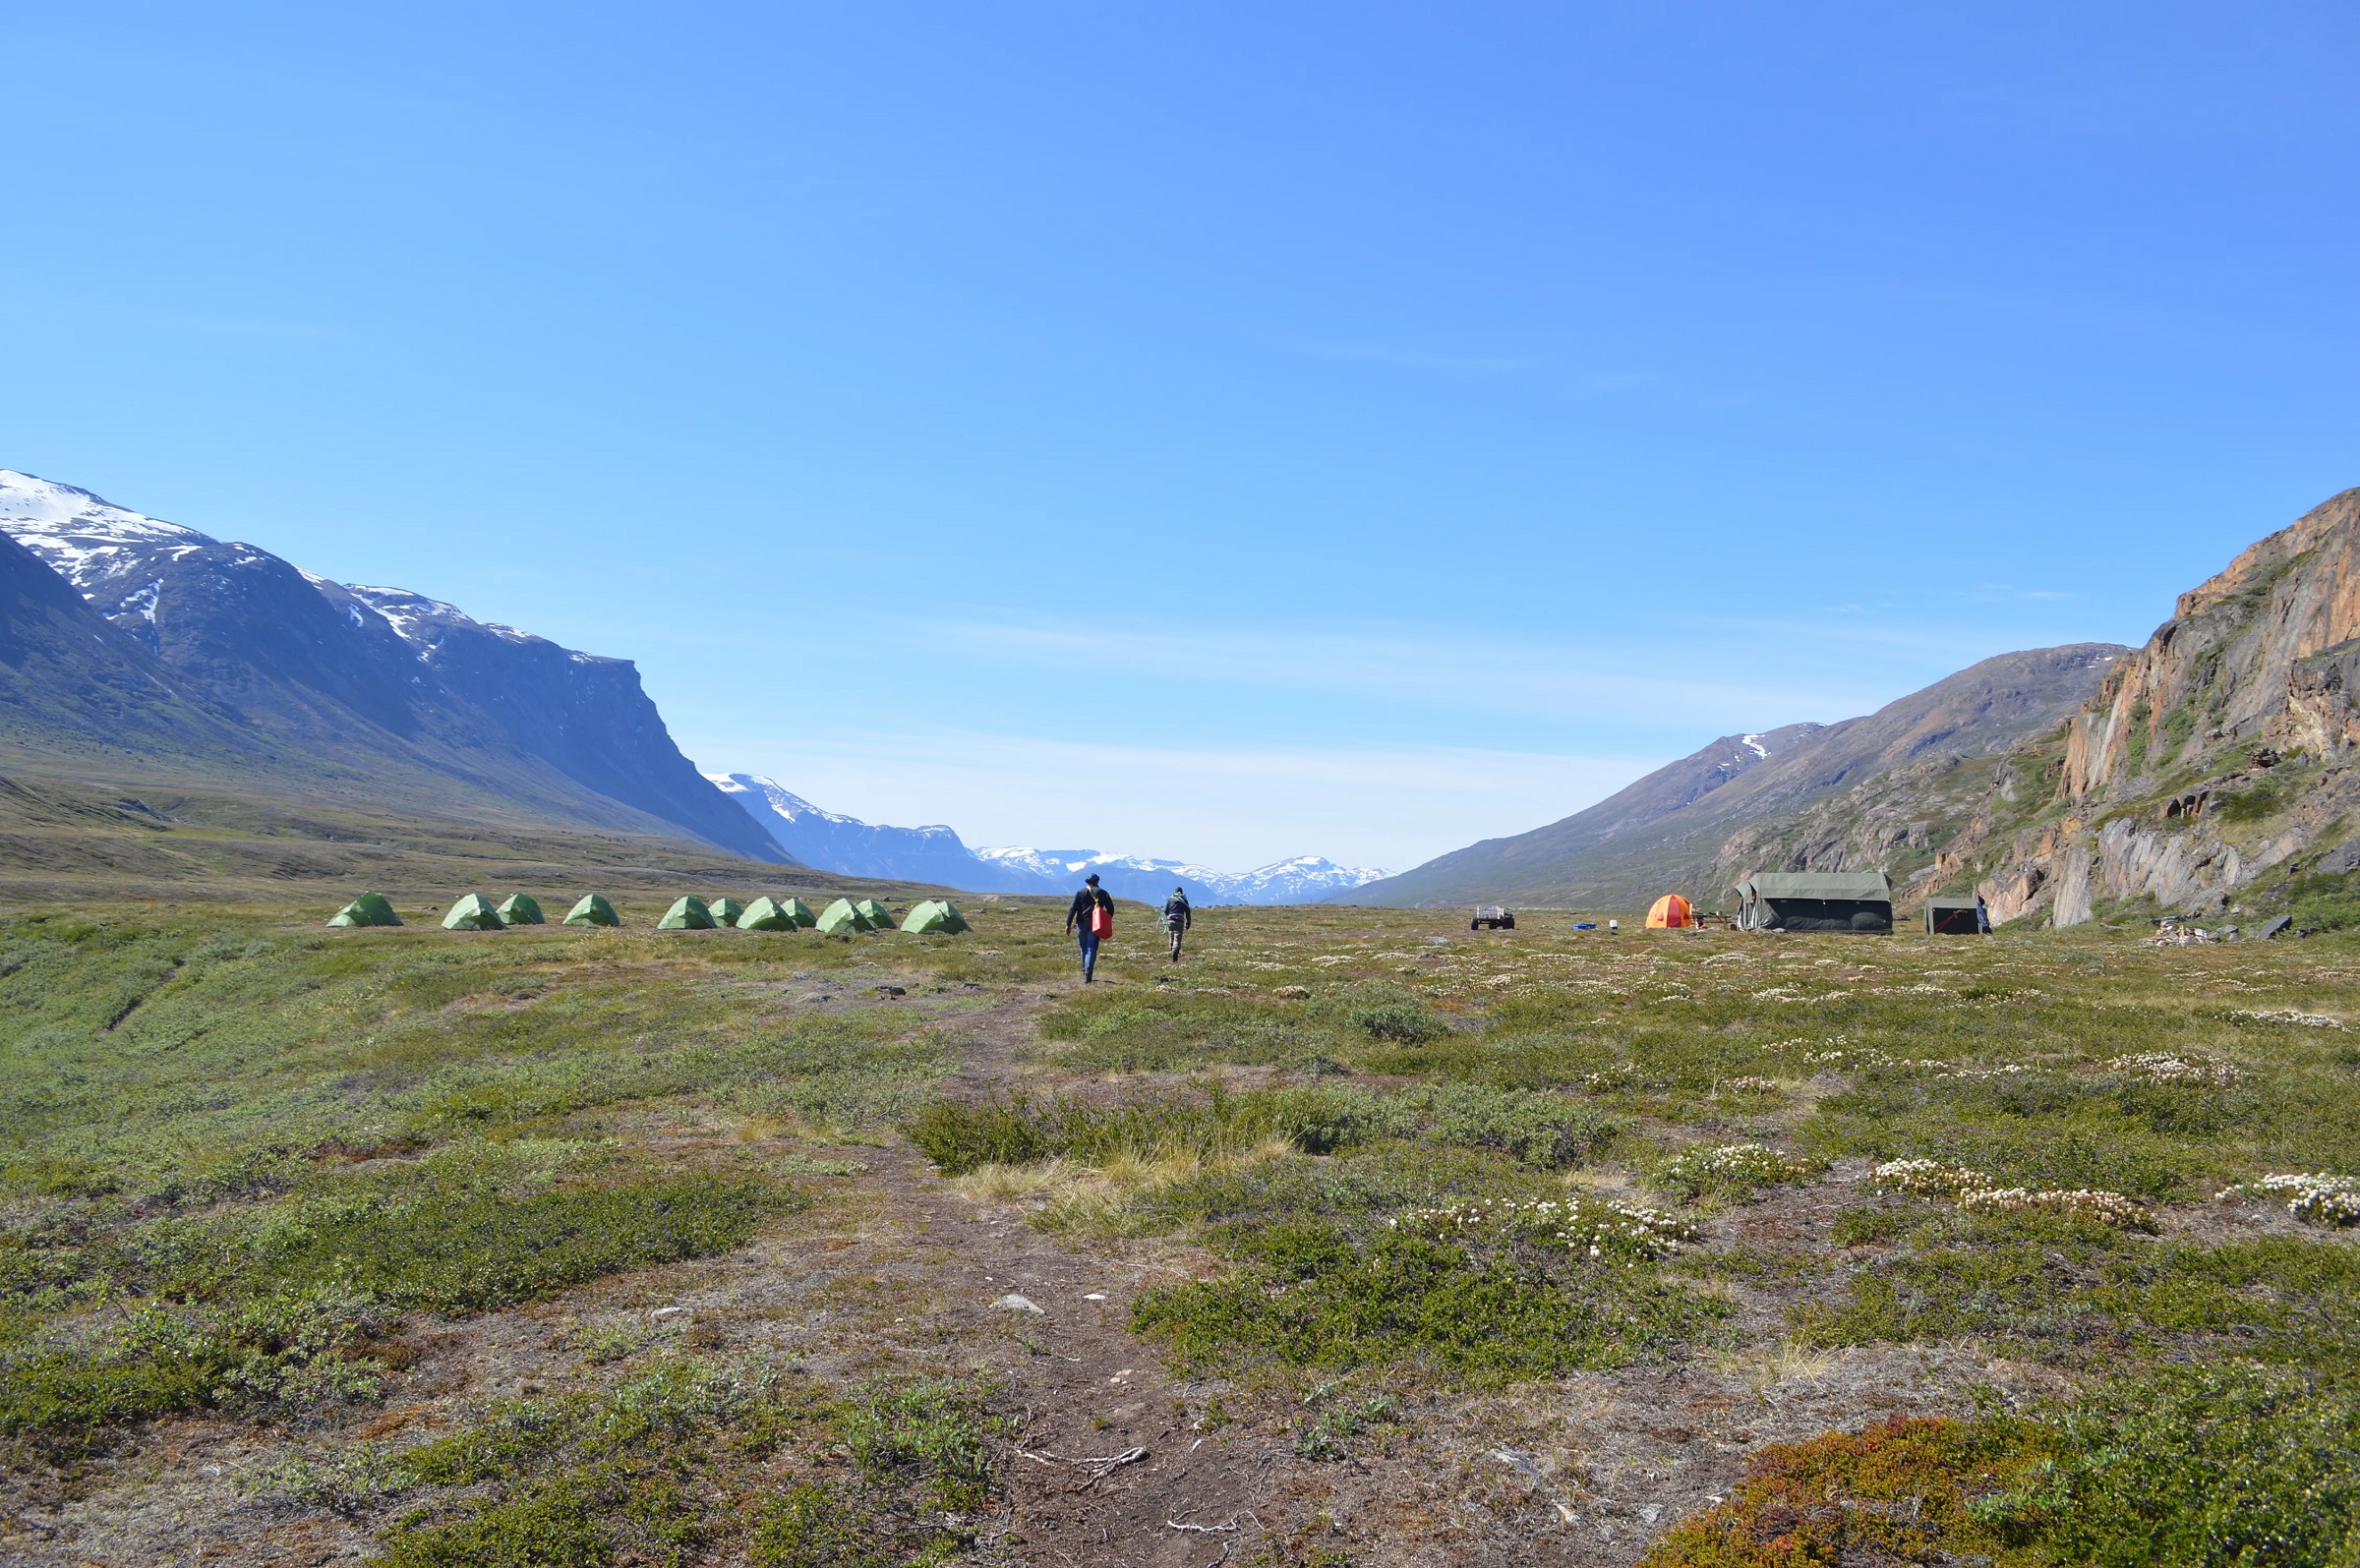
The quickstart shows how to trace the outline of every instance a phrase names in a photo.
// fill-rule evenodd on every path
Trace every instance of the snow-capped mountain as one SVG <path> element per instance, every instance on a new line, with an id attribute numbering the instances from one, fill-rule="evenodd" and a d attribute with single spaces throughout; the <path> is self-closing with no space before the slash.
<path id="1" fill-rule="evenodd" d="M 705 775 L 721 792 L 738 804 L 786 852 L 804 865 L 849 875 L 926 882 L 973 891 L 1038 893 L 1051 890 L 1048 885 L 1022 873 L 1010 874 L 979 858 L 945 825 L 909 828 L 874 825 L 819 808 L 767 777 L 738 773 Z"/>
<path id="2" fill-rule="evenodd" d="M 706 784 L 676 747 L 630 662 L 581 654 L 512 628 L 476 622 L 452 607 L 403 590 L 338 585 L 249 545 L 230 543 L 115 505 L 82 489 L 0 468 L 0 529 L 74 588 L 113 627 L 130 637 L 217 718 L 243 729 L 285 770 L 311 765 L 351 781 L 400 776 L 406 795 L 432 801 L 441 792 L 634 832 L 680 832 L 740 853 L 776 860 L 774 842 Z"/>
<path id="3" fill-rule="evenodd" d="M 1045 850 L 1023 847 L 971 848 L 947 826 L 905 828 L 873 825 L 817 807 L 767 777 L 740 773 L 705 775 L 717 787 L 739 803 L 796 861 L 846 875 L 926 881 L 976 892 L 1068 893 L 1092 871 L 1118 897 L 1159 903 L 1177 884 L 1199 904 L 1313 902 L 1383 877 L 1384 871 L 1346 868 L 1318 856 L 1298 857 L 1240 874 L 1176 860 L 1107 854 L 1089 849 Z"/>
<path id="4" fill-rule="evenodd" d="M 1320 901 L 1388 875 L 1381 869 L 1344 867 L 1322 856 L 1300 856 L 1241 873 L 1224 872 L 1198 863 L 1086 850 L 1041 850 L 1025 847 L 983 847 L 974 852 L 984 861 L 1034 875 L 1066 891 L 1078 885 L 1083 876 L 1095 872 L 1109 893 L 1158 904 L 1177 885 L 1186 888 L 1193 901 L 1203 904 L 1274 904 Z"/>

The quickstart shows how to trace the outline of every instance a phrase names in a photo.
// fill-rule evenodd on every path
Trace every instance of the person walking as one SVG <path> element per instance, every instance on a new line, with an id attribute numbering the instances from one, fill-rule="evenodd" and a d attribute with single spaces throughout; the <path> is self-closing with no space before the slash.
<path id="1" fill-rule="evenodd" d="M 1094 967 L 1101 941 L 1112 932 L 1113 900 L 1099 885 L 1099 877 L 1093 873 L 1087 877 L 1085 887 L 1075 894 L 1066 921 L 1066 930 L 1069 935 L 1079 932 L 1080 954 L 1085 983 L 1094 983 Z"/>
<path id="2" fill-rule="evenodd" d="M 1181 957 L 1184 935 L 1193 923 L 1193 912 L 1183 887 L 1176 887 L 1162 907 L 1162 916 L 1167 932 L 1169 943 L 1170 961 L 1177 962 Z"/>

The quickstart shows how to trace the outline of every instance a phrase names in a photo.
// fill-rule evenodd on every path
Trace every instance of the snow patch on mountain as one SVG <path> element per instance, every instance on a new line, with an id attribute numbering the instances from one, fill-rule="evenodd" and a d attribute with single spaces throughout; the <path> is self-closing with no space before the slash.
<path id="1" fill-rule="evenodd" d="M 86 594 L 132 559 L 174 545 L 192 551 L 218 543 L 203 533 L 113 505 L 88 491 L 7 469 L 0 469 L 0 528 Z"/>

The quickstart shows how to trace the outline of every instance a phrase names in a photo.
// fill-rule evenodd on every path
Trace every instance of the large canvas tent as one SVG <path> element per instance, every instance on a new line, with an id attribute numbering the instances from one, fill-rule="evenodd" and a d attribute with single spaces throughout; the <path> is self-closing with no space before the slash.
<path id="1" fill-rule="evenodd" d="M 1657 899 L 1645 917 L 1645 927 L 1653 929 L 1682 929 L 1692 927 L 1695 923 L 1693 907 L 1685 898 L 1677 894 L 1669 894 Z"/>
<path id="2" fill-rule="evenodd" d="M 823 933 L 833 934 L 870 931 L 875 928 L 850 900 L 840 898 L 829 905 L 817 918 L 816 929 Z"/>
<path id="3" fill-rule="evenodd" d="M 564 918 L 563 924 L 571 926 L 593 926 L 612 927 L 620 925 L 620 917 L 610 902 L 603 895 L 592 893 L 583 896 Z"/>
<path id="4" fill-rule="evenodd" d="M 1924 931 L 1928 934 L 1980 934 L 1982 930 L 1979 902 L 1976 898 L 1930 898 L 1923 906 Z"/>
<path id="5" fill-rule="evenodd" d="M 1802 872 L 1799 873 L 1757 873 L 1737 884 L 1735 891 L 1739 903 L 1738 922 L 1741 929 L 1804 932 L 1890 932 L 1892 928 L 1892 896 L 1890 880 L 1882 872 L 1857 873 Z"/>
<path id="6" fill-rule="evenodd" d="M 658 923 L 658 930 L 708 930 L 716 928 L 710 909 L 702 900 L 694 896 L 684 896 L 675 901 Z"/>
<path id="7" fill-rule="evenodd" d="M 499 904 L 498 912 L 507 924 L 546 924 L 544 913 L 537 900 L 527 894 L 516 893 Z"/>
<path id="8" fill-rule="evenodd" d="M 327 923 L 330 927 L 385 927 L 400 926 L 402 922 L 387 900 L 380 894 L 372 891 L 364 893 L 336 912 Z"/>
<path id="9" fill-rule="evenodd" d="M 899 926 L 902 931 L 923 934 L 958 934 L 972 929 L 956 906 L 946 900 L 927 900 L 914 904 Z"/>
<path id="10" fill-rule="evenodd" d="M 442 923 L 445 930 L 495 931 L 504 929 L 506 924 L 490 902 L 477 894 L 469 893 L 454 902 Z"/>
<path id="11" fill-rule="evenodd" d="M 769 897 L 759 897 L 741 910 L 735 921 L 739 930 L 768 931 L 796 930 L 797 923 L 793 914 L 783 905 Z"/>

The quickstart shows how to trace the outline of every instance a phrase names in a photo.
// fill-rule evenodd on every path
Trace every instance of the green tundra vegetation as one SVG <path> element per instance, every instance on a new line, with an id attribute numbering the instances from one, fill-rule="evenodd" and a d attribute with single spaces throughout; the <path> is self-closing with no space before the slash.
<path id="1" fill-rule="evenodd" d="M 358 1522 L 387 1564 L 892 1563 L 989 1557 L 1023 1419 L 990 1365 L 882 1350 L 852 1371 L 569 1311 L 582 1293 L 823 1227 L 858 1228 L 911 1198 L 884 1168 L 900 1149 L 944 1199 L 1017 1213 L 1076 1251 L 1196 1258 L 1130 1302 L 1129 1330 L 1185 1389 L 1194 1424 L 1280 1423 L 1301 1467 L 1410 1462 L 1477 1433 L 1491 1401 L 1564 1380 L 1787 1361 L 1836 1368 L 1900 1345 L 1944 1351 L 1939 1410 L 1904 1415 L 1868 1384 L 1834 1430 L 1752 1447 L 1748 1470 L 1652 1534 L 1653 1566 L 1856 1561 L 2348 1565 L 2360 1551 L 2360 934 L 2155 950 L 2103 927 L 1964 939 L 1574 933 L 1562 915 L 1476 937 L 1430 913 L 1339 907 L 1202 910 L 1187 962 L 1164 964 L 1142 912 L 1126 909 L 1094 988 L 1079 988 L 1055 905 L 973 900 L 968 934 L 652 929 L 659 900 L 611 928 L 323 928 L 343 895 L 305 905 L 23 907 L 0 920 L 0 1436 L 11 1470 L 102 1498 L 117 1461 L 177 1420 L 238 1423 L 277 1456 L 238 1480 L 276 1510 Z M 510 1321 L 557 1324 L 565 1381 L 443 1397 L 437 1420 L 404 1425 L 422 1344 Z M 1237 1561 L 1378 1561 L 1413 1545 L 1288 1517 L 1277 1492 Z M 934 1309 L 923 1299 L 839 1295 L 830 1309 L 883 1327 Z"/>

